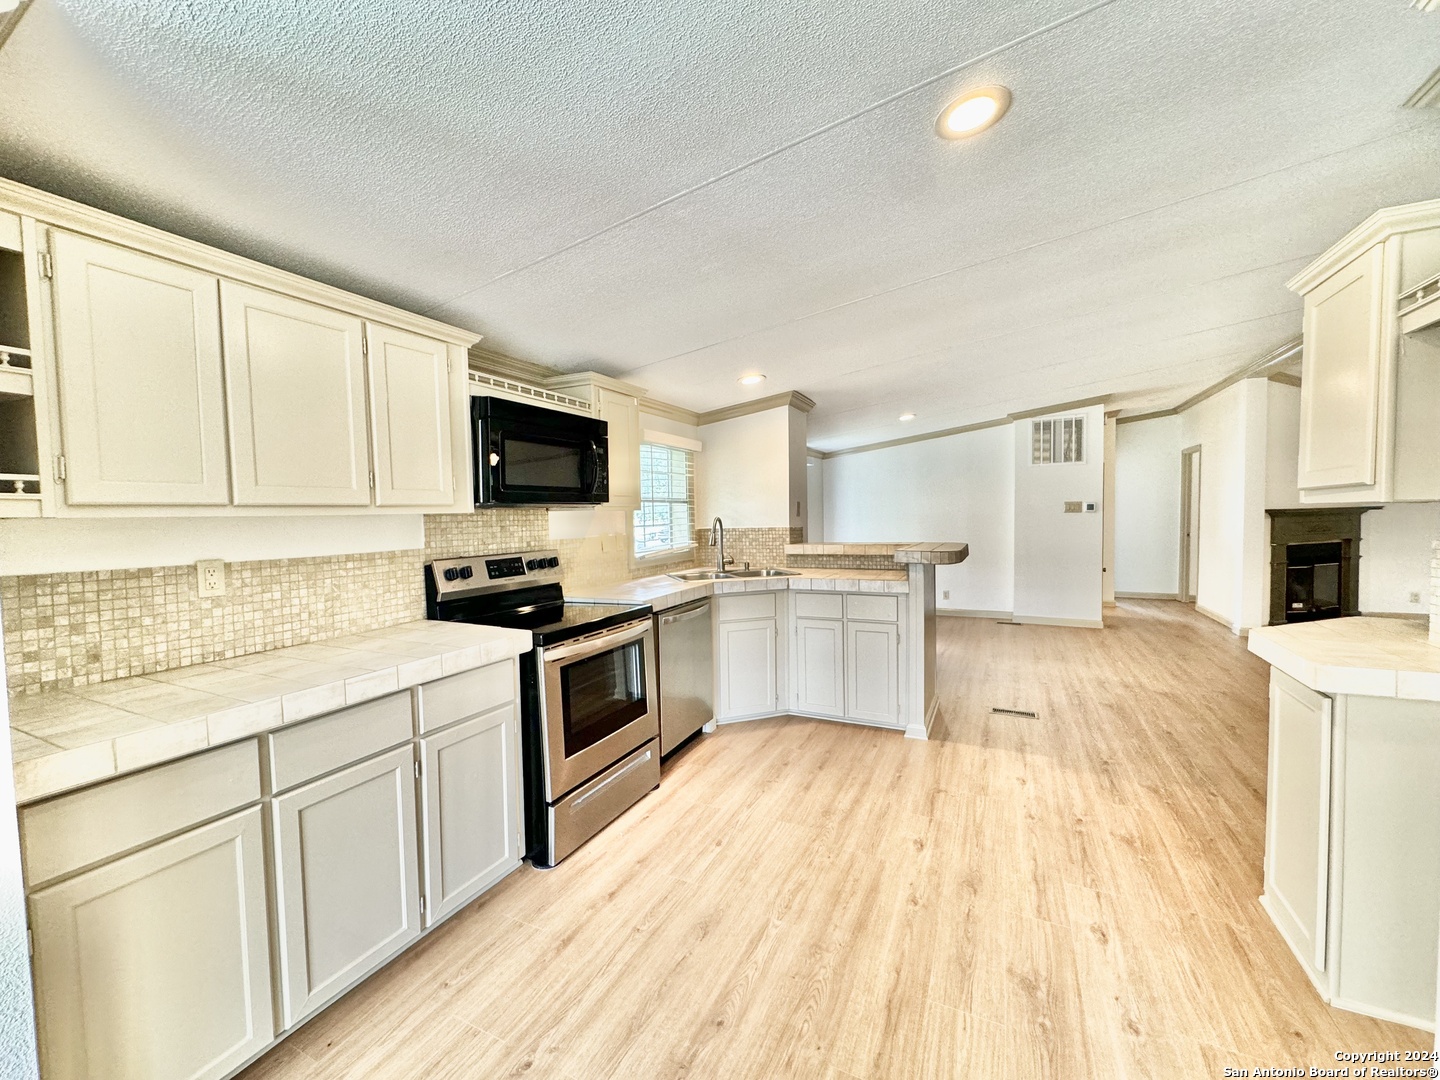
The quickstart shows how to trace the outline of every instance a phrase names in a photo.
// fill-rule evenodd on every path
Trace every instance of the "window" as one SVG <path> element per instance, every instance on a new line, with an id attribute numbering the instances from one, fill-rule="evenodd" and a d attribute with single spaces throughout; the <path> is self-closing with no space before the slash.
<path id="1" fill-rule="evenodd" d="M 1083 463 L 1085 459 L 1084 440 L 1084 418 L 1080 416 L 1067 417 L 1032 421 L 1032 464 Z"/>
<path id="2" fill-rule="evenodd" d="M 691 451 L 657 443 L 642 443 L 640 449 L 641 505 L 634 513 L 634 555 L 640 558 L 681 551 L 694 545 L 694 455 Z"/>

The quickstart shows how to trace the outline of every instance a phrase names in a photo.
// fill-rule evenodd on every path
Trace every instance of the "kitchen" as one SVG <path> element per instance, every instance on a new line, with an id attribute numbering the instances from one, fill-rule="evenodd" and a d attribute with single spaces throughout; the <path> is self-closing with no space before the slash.
<path id="1" fill-rule="evenodd" d="M 836 11 L 847 54 L 910 87 L 893 100 L 865 88 L 807 105 L 811 136 L 755 126 L 753 144 L 647 147 L 654 93 L 680 118 L 692 103 L 621 64 L 586 123 L 536 128 L 532 96 L 591 41 L 626 42 L 699 65 L 759 39 L 744 13 L 704 13 L 713 42 L 631 25 L 614 12 L 566 16 L 551 41 L 523 13 L 478 20 L 212 6 L 106 14 L 75 0 L 28 0 L 0 13 L 0 585 L 14 825 L 1 827 L 0 1061 L 18 1077 L 611 1076 L 1217 1075 L 1237 1065 L 1325 1065 L 1342 1048 L 1425 1053 L 1433 1044 L 1440 909 L 1440 728 L 1439 218 L 1433 4 L 1197 11 L 975 5 L 973 26 L 877 26 Z M 1200 95 L 1184 97 L 1193 131 L 1084 111 L 1095 70 L 1210 80 L 1198 41 L 1245 72 L 1215 100 L 1237 142 L 1206 150 Z M 1117 205 L 1098 217 L 1081 180 L 1043 153 L 1064 94 L 1067 123 L 1134 155 L 1107 172 Z M 827 54 L 799 17 L 755 63 L 801 99 Z M 538 67 L 454 65 L 450 33 L 495 57 L 508 40 Z M 464 138 L 495 155 L 437 173 L 433 148 Z M 391 40 L 402 55 L 446 57 L 420 79 L 374 63 Z M 1056 207 L 1016 207 L 1005 190 L 1043 175 Z M 739 112 L 764 106 L 740 62 L 723 89 Z M 1283 117 L 1303 99 L 1323 121 L 1300 147 Z M 950 203 L 962 176 L 997 207 L 978 216 Z M 631 176 L 633 193 L 564 188 L 582 176 Z M 591 154 L 588 171 L 555 167 L 548 140 Z M 852 161 L 879 168 L 900 199 L 879 201 Z M 1272 61 L 1299 36 L 1311 62 L 1280 73 Z M 1168 164 L 1182 151 L 1199 161 L 1196 190 Z M 386 115 L 357 115 L 348 97 L 396 102 Z M 1187 29 L 1186 47 L 1155 35 L 1167 19 Z M 702 13 L 656 10 L 674 31 Z M 974 249 L 948 252 L 936 219 Z M 536 156 L 506 173 L 508 145 Z"/>

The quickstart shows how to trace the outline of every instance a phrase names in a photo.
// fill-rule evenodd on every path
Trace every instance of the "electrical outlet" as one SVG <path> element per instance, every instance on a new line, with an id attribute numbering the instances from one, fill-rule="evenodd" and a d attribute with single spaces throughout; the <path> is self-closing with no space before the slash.
<path id="1" fill-rule="evenodd" d="M 224 596 L 226 592 L 225 567 L 223 560 L 201 560 L 196 562 L 198 593 L 200 597 L 215 597 Z"/>

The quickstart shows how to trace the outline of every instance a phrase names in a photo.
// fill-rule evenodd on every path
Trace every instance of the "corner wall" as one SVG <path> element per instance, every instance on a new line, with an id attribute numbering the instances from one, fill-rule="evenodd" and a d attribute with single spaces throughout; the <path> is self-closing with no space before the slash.
<path id="1" fill-rule="evenodd" d="M 1014 600 L 1014 448 L 1010 424 L 858 453 L 834 456 L 823 460 L 824 539 L 828 542 L 895 542 L 962 541 L 970 544 L 970 557 L 962 564 L 937 567 L 936 600 L 940 612 L 1011 614 Z"/>
<path id="2" fill-rule="evenodd" d="M 1102 618 L 1104 529 L 1103 496 L 1105 421 L 1103 405 L 1051 414 L 1055 416 L 1082 416 L 1085 421 L 1085 460 L 1081 463 L 1040 465 L 1031 464 L 1031 417 L 1012 423 L 1012 452 L 1014 456 L 1014 620 L 1100 627 Z M 1066 501 L 1092 502 L 1097 506 L 1094 512 L 1066 513 Z"/>

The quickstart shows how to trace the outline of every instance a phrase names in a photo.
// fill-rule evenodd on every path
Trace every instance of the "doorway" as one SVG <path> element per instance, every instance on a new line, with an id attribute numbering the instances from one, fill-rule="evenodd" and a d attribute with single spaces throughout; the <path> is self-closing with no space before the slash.
<path id="1" fill-rule="evenodd" d="M 1200 565 L 1199 546 L 1201 520 L 1200 509 L 1201 475 L 1201 447 L 1197 445 L 1181 451 L 1181 500 L 1179 583 L 1177 598 L 1180 602 L 1194 603 L 1198 595 Z"/>

